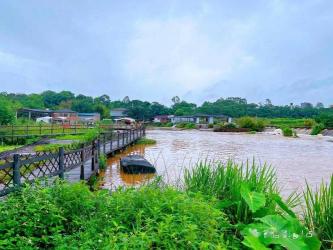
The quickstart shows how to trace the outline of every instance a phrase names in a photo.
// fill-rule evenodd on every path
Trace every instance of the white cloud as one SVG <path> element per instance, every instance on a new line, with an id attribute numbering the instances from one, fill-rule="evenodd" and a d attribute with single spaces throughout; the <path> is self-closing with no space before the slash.
<path id="1" fill-rule="evenodd" d="M 155 86 L 162 87 L 166 85 L 171 89 L 176 88 L 179 94 L 183 94 L 189 91 L 198 91 L 214 84 L 222 79 L 226 79 L 235 71 L 251 65 L 256 59 L 252 56 L 247 54 L 243 47 L 243 39 L 249 32 L 248 25 L 245 26 L 240 23 L 233 22 L 223 26 L 217 32 L 224 33 L 223 39 L 219 39 L 207 29 L 200 25 L 200 18 L 196 19 L 195 18 L 175 18 L 168 20 L 144 20 L 136 23 L 135 28 L 135 32 L 128 44 L 126 57 L 123 74 L 132 82 L 139 81 L 144 86 Z"/>

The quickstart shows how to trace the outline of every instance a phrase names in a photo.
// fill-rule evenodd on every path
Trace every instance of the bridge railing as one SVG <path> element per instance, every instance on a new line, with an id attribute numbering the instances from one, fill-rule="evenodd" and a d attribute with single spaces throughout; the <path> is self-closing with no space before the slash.
<path id="1" fill-rule="evenodd" d="M 145 132 L 144 128 L 138 128 L 119 132 L 103 133 L 89 145 L 82 145 L 76 149 L 65 150 L 64 147 L 60 147 L 58 151 L 42 152 L 37 152 L 33 154 L 15 154 L 4 158 L 0 158 L 0 197 L 7 194 L 19 187 L 24 183 L 28 182 L 32 182 L 39 178 L 43 178 L 57 176 L 64 179 L 64 173 L 80 166 L 80 180 L 85 180 L 87 176 L 85 174 L 85 164 L 90 164 L 92 173 L 96 173 L 99 169 L 98 164 L 98 160 L 101 153 L 108 154 L 124 148 L 135 141 L 140 137 L 144 136 Z"/>

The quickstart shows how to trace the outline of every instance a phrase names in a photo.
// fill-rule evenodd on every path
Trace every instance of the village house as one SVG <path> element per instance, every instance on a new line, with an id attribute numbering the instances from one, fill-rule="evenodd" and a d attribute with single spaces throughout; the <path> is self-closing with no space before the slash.
<path id="1" fill-rule="evenodd" d="M 100 121 L 100 114 L 98 113 L 78 113 L 79 120 L 86 123 L 95 123 L 99 121 Z"/>
<path id="2" fill-rule="evenodd" d="M 172 115 L 157 115 L 159 116 L 155 116 L 153 120 L 153 122 L 158 123 L 166 123 L 170 122 L 172 117 L 174 116 Z"/>
<path id="3" fill-rule="evenodd" d="M 78 112 L 67 109 L 59 110 L 54 110 L 44 109 L 46 110 L 38 109 L 22 108 L 17 110 L 16 115 L 17 118 L 25 118 L 31 120 L 33 120 L 38 122 L 55 123 L 66 123 L 73 124 L 79 121 Z"/>
<path id="4" fill-rule="evenodd" d="M 110 110 L 110 115 L 112 120 L 123 118 L 125 118 L 127 115 L 128 109 L 124 108 L 115 108 Z"/>
<path id="5" fill-rule="evenodd" d="M 213 115 L 199 114 L 195 114 L 197 115 L 187 116 L 174 116 L 171 118 L 171 122 L 175 124 L 180 123 L 187 123 L 206 124 L 212 124 L 222 122 L 232 122 L 232 118 L 228 116 L 224 115 Z"/>

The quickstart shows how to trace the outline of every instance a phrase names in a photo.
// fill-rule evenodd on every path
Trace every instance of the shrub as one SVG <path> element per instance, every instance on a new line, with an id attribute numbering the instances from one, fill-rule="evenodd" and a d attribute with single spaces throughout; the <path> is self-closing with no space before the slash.
<path id="1" fill-rule="evenodd" d="M 197 126 L 193 123 L 187 123 L 184 128 L 189 129 L 195 129 L 196 127 Z"/>
<path id="2" fill-rule="evenodd" d="M 244 241 L 241 242 L 249 248 L 254 249 L 320 249 L 320 242 L 300 221 L 293 212 L 291 208 L 295 206 L 298 201 L 297 196 L 290 196 L 286 202 L 283 201 L 278 191 L 275 172 L 272 168 L 267 166 L 259 167 L 254 164 L 250 165 L 238 165 L 229 161 L 226 165 L 220 163 L 215 166 L 201 163 L 195 169 L 186 171 L 185 176 L 185 189 L 189 192 L 200 192 L 209 196 L 214 196 L 220 200 L 218 207 L 226 214 L 236 230 L 235 235 Z M 297 235 L 297 238 L 292 238 L 292 235 Z M 286 238 L 283 234 L 287 234 Z"/>
<path id="3" fill-rule="evenodd" d="M 311 134 L 312 135 L 318 135 L 323 130 L 325 126 L 323 124 L 319 123 L 320 124 L 316 124 L 312 127 Z"/>
<path id="4" fill-rule="evenodd" d="M 145 137 L 143 137 L 139 139 L 136 141 L 136 144 L 145 145 L 149 145 L 156 144 L 156 140 L 147 138 Z"/>
<path id="5" fill-rule="evenodd" d="M 242 117 L 238 119 L 237 120 L 237 124 L 238 124 L 240 128 L 247 128 L 256 131 L 262 131 L 264 129 L 265 125 L 264 121 L 261 119 L 254 118 L 246 116 L 247 117 Z"/>
<path id="6" fill-rule="evenodd" d="M 236 124 L 232 123 L 226 123 L 222 126 L 225 128 L 236 128 L 237 127 Z"/>
<path id="7" fill-rule="evenodd" d="M 307 183 L 304 193 L 305 206 L 303 210 L 303 215 L 305 223 L 307 227 L 317 234 L 319 238 L 322 242 L 325 249 L 332 249 L 333 247 L 333 190 L 333 175 L 331 175 L 330 183 L 327 184 L 323 183 L 320 185 L 319 189 L 315 190 L 311 189 Z"/>
<path id="8" fill-rule="evenodd" d="M 284 136 L 289 137 L 293 136 L 293 130 L 292 129 L 288 127 L 284 127 L 283 129 L 282 127 L 282 132 Z"/>
<path id="9" fill-rule="evenodd" d="M 214 126 L 214 124 L 208 124 L 208 128 L 213 128 Z"/>
<path id="10" fill-rule="evenodd" d="M 215 208 L 215 203 L 204 198 L 199 194 L 188 195 L 170 188 L 163 188 L 155 185 L 136 189 L 118 190 L 110 194 L 104 191 L 90 192 L 87 186 L 80 183 L 74 184 L 59 183 L 45 188 L 38 186 L 24 188 L 22 192 L 10 195 L 6 200 L 0 203 L 0 244 L 2 249 L 221 249 L 225 249 L 224 236 L 229 228 L 229 224 L 222 212 Z"/>
<path id="11" fill-rule="evenodd" d="M 107 165 L 107 158 L 105 154 L 100 154 L 99 159 L 99 168 L 101 169 L 105 169 Z"/>
<path id="12" fill-rule="evenodd" d="M 310 128 L 314 126 L 315 125 L 315 121 L 312 119 L 305 119 L 304 122 L 304 127 Z"/>
<path id="13" fill-rule="evenodd" d="M 184 128 L 186 125 L 186 123 L 180 122 L 182 123 L 177 123 L 176 126 L 178 128 Z"/>

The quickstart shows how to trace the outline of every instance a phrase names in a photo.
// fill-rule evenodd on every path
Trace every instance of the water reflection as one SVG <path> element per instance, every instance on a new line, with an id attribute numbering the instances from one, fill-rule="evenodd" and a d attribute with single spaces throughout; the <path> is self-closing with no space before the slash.
<path id="1" fill-rule="evenodd" d="M 117 187 L 125 185 L 126 186 L 133 186 L 143 183 L 148 182 L 156 175 L 152 173 L 146 174 L 128 174 L 121 170 L 120 165 L 120 158 L 132 154 L 137 154 L 145 156 L 145 147 L 147 146 L 141 145 L 136 145 L 128 148 L 122 152 L 114 156 L 109 158 L 107 162 L 108 167 L 105 171 L 101 173 L 102 177 L 101 187 L 109 189 L 114 189 Z"/>
<path id="2" fill-rule="evenodd" d="M 162 175 L 165 181 L 174 184 L 180 182 L 183 175 L 184 169 L 192 167 L 200 160 L 217 160 L 224 161 L 231 159 L 237 162 L 243 162 L 255 158 L 257 162 L 262 164 L 266 162 L 276 168 L 279 185 L 287 193 L 299 188 L 304 187 L 306 178 L 310 185 L 314 186 L 320 183 L 322 179 L 328 180 L 333 170 L 333 147 L 332 138 L 326 137 L 320 137 L 300 136 L 300 138 L 287 138 L 282 136 L 265 134 L 257 134 L 253 135 L 247 134 L 219 133 L 215 133 L 208 131 L 175 131 L 153 130 L 146 133 L 148 137 L 157 140 L 156 145 L 146 147 L 141 145 L 131 147 L 123 153 L 109 159 L 103 185 L 106 188 L 113 188 L 120 185 L 134 185 L 151 180 L 154 175 L 133 175 L 122 173 L 119 166 L 119 160 L 122 156 L 133 153 L 137 153 L 143 156 L 155 166 L 157 171 L 157 175 Z"/>

